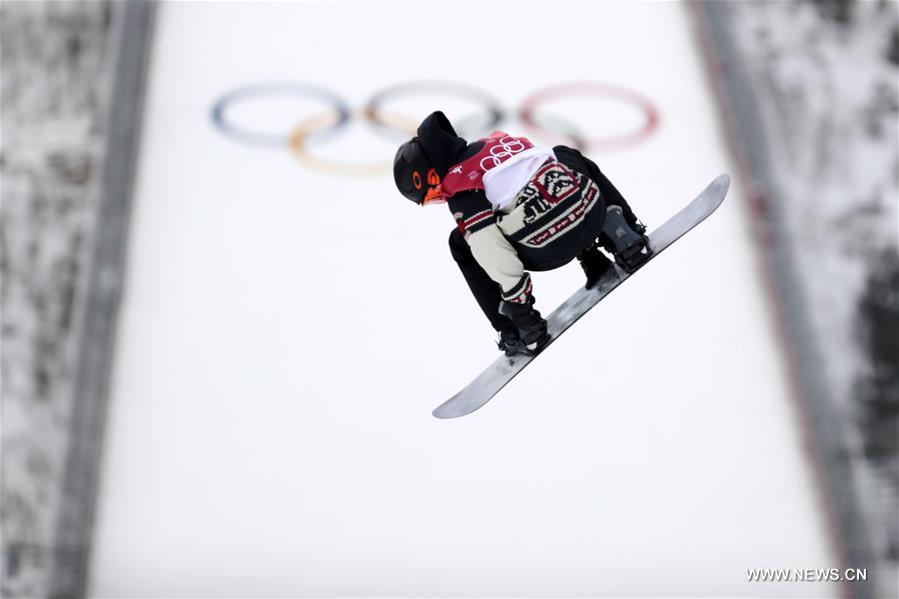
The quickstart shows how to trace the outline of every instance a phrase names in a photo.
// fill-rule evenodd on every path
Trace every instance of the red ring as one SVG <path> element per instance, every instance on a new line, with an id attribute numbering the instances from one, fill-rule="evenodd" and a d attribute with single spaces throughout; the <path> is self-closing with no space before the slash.
<path id="1" fill-rule="evenodd" d="M 654 104 L 646 98 L 628 89 L 597 82 L 571 82 L 548 87 L 526 98 L 519 109 L 518 117 L 535 136 L 570 143 L 570 139 L 549 130 L 538 124 L 532 116 L 536 106 L 549 100 L 561 96 L 580 94 L 591 94 L 610 97 L 635 106 L 644 114 L 644 121 L 640 128 L 633 132 L 611 137 L 589 139 L 585 140 L 588 149 L 601 151 L 628 147 L 644 141 L 654 133 L 658 126 L 660 118 L 659 113 Z"/>

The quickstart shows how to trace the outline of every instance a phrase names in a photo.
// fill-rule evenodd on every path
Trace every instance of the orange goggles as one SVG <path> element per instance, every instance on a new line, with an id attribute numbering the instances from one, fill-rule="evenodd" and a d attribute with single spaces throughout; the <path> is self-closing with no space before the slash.
<path id="1" fill-rule="evenodd" d="M 429 204 L 438 204 L 446 202 L 446 195 L 443 191 L 441 185 L 441 180 L 435 169 L 431 168 L 427 174 L 427 185 L 429 186 L 422 201 L 422 206 Z"/>
<path id="2" fill-rule="evenodd" d="M 439 184 L 437 187 L 432 187 L 428 189 L 422 202 L 422 206 L 430 204 L 441 204 L 447 202 L 447 197 Z"/>

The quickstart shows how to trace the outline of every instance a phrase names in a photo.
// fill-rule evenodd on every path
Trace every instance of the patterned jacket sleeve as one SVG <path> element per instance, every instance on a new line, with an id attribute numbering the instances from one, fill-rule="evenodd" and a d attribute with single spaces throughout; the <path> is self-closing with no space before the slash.
<path id="1" fill-rule="evenodd" d="M 475 259 L 493 281 L 501 286 L 503 300 L 508 302 L 525 303 L 530 296 L 532 285 L 529 273 L 525 272 L 524 267 L 513 247 L 497 225 L 496 218 L 491 205 L 483 193 L 475 192 L 467 192 L 455 196 L 449 200 L 449 207 L 459 228 L 469 245 Z"/>

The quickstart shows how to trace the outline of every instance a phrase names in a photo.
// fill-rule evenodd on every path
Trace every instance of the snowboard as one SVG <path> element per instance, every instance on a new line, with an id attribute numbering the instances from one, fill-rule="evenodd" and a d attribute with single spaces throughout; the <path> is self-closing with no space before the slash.
<path id="1" fill-rule="evenodd" d="M 547 317 L 549 340 L 538 356 L 517 355 L 500 357 L 463 389 L 433 410 L 433 416 L 444 419 L 464 416 L 484 406 L 511 380 L 542 353 L 574 323 L 628 278 L 709 216 L 722 204 L 730 185 L 730 175 L 722 174 L 716 178 L 691 202 L 648 236 L 648 244 L 653 254 L 631 273 L 626 272 L 617 265 L 607 271 L 592 289 L 581 287 Z"/>

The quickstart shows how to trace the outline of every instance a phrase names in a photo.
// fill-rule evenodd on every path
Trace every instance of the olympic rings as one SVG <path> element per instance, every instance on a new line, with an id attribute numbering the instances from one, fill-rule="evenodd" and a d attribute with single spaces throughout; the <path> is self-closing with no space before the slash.
<path id="1" fill-rule="evenodd" d="M 297 125 L 291 133 L 289 143 L 291 151 L 298 160 L 321 171 L 336 174 L 367 175 L 376 175 L 388 172 L 392 165 L 392 161 L 383 161 L 364 163 L 341 162 L 318 157 L 311 154 L 306 147 L 306 139 L 319 132 L 338 126 L 338 121 L 330 113 L 324 113 L 309 118 Z M 392 115 L 388 117 L 401 124 L 405 120 L 406 129 L 412 131 L 408 135 L 413 136 L 418 123 L 404 118 L 400 115 Z M 363 115 L 365 111 L 356 111 L 353 116 Z"/>
<path id="2" fill-rule="evenodd" d="M 222 133 L 238 141 L 258 146 L 281 149 L 286 145 L 290 137 L 258 132 L 240 128 L 226 119 L 225 114 L 228 107 L 236 102 L 259 96 L 283 95 L 315 98 L 333 106 L 338 118 L 327 129 L 335 131 L 348 123 L 351 111 L 348 105 L 337 95 L 323 88 L 301 82 L 266 82 L 246 86 L 226 93 L 213 105 L 211 112 L 212 121 Z M 324 133 L 317 130 L 316 134 Z"/>
<path id="3" fill-rule="evenodd" d="M 565 136 L 560 136 L 537 123 L 533 114 L 536 106 L 549 100 L 564 95 L 590 94 L 610 97 L 635 106 L 643 113 L 644 121 L 640 128 L 629 133 L 607 138 L 586 140 L 587 145 L 594 150 L 626 147 L 642 141 L 654 132 L 658 125 L 659 119 L 658 111 L 649 100 L 629 90 L 597 82 L 576 82 L 561 84 L 546 88 L 529 96 L 523 103 L 519 111 L 519 118 L 534 135 L 554 137 L 562 142 L 567 141 Z"/>
<path id="4" fill-rule="evenodd" d="M 380 106 L 388 100 L 397 96 L 423 94 L 434 92 L 442 92 L 448 95 L 467 97 L 483 103 L 485 107 L 485 117 L 481 123 L 476 115 L 453 119 L 453 127 L 461 137 L 468 138 L 480 133 L 491 132 L 505 118 L 505 111 L 495 99 L 486 93 L 472 86 L 444 81 L 414 81 L 394 85 L 384 89 L 372 96 L 365 108 L 365 117 L 380 130 L 403 131 L 388 121 L 381 112 Z M 562 124 L 562 128 L 567 128 L 570 132 L 565 136 L 577 149 L 584 149 L 583 138 L 576 131 L 576 127 L 555 116 L 554 121 Z"/>
<path id="5" fill-rule="evenodd" d="M 487 93 L 467 84 L 453 83 L 446 81 L 413 81 L 393 85 L 378 92 L 371 97 L 365 108 L 365 114 L 371 123 L 381 130 L 397 130 L 381 113 L 380 108 L 387 100 L 397 96 L 436 92 L 441 92 L 448 95 L 467 97 L 484 104 L 486 116 L 483 122 L 479 123 L 476 115 L 454 119 L 453 126 L 460 137 L 469 137 L 479 133 L 492 131 L 504 118 L 504 111 L 499 103 Z"/>
<path id="6" fill-rule="evenodd" d="M 421 119 L 383 110 L 382 106 L 396 97 L 433 93 L 470 99 L 483 105 L 483 113 L 453 118 L 455 130 L 463 137 L 469 138 L 490 132 L 499 126 L 506 116 L 506 112 L 492 96 L 470 85 L 441 81 L 411 81 L 394 85 L 375 92 L 361 110 L 353 111 L 346 102 L 335 93 L 315 85 L 299 82 L 268 82 L 250 85 L 227 92 L 212 105 L 211 114 L 212 124 L 228 137 L 236 141 L 259 147 L 280 148 L 287 146 L 297 159 L 308 166 L 325 173 L 369 175 L 389 172 L 391 161 L 363 162 L 345 162 L 318 157 L 311 152 L 312 142 L 333 137 L 354 119 L 367 121 L 376 131 L 390 134 L 393 141 L 399 142 L 398 133 L 404 140 L 413 135 Z M 653 134 L 659 123 L 659 112 L 647 98 L 626 89 L 598 82 L 560 84 L 539 90 L 524 100 L 517 113 L 519 119 L 535 138 L 554 143 L 564 143 L 583 150 L 601 151 L 629 147 L 646 140 Z M 637 130 L 611 137 L 589 139 L 574 125 L 559 116 L 536 110 L 538 106 L 558 97 L 588 95 L 608 97 L 635 107 L 643 114 L 643 122 Z M 243 128 L 226 119 L 228 108 L 236 103 L 273 95 L 311 98 L 330 106 L 332 112 L 320 113 L 301 121 L 285 136 Z"/>

